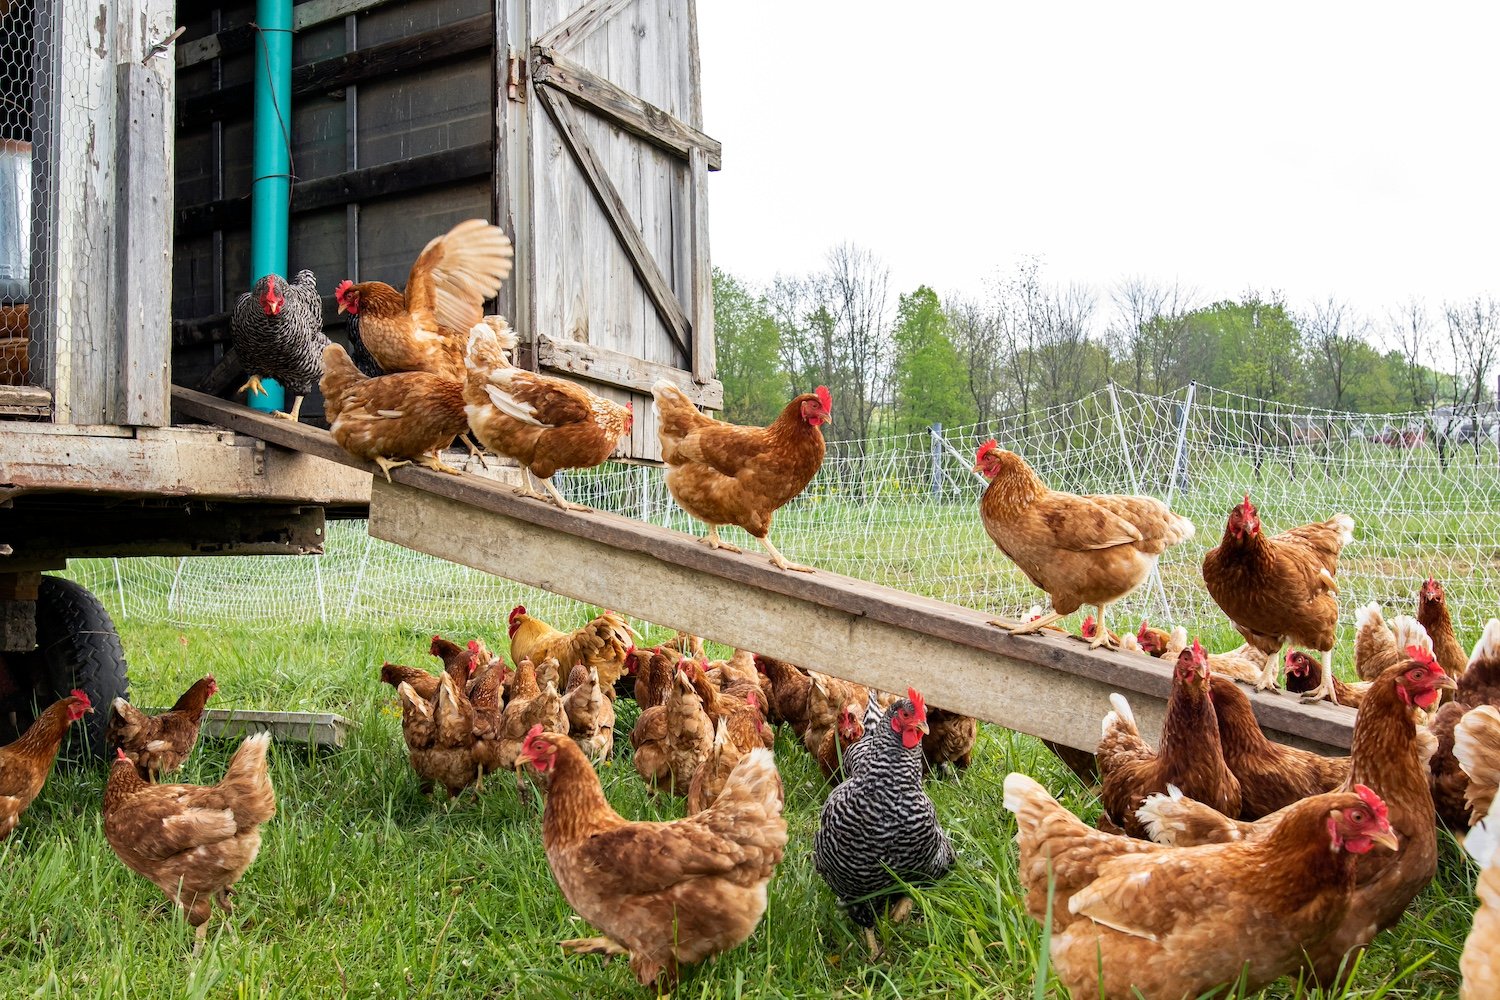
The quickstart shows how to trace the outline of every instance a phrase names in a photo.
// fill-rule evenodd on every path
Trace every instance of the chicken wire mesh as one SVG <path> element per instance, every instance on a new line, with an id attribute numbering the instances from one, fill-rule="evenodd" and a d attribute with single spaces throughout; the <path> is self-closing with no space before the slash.
<path id="1" fill-rule="evenodd" d="M 46 47 L 36 44 L 37 0 L 0 0 L 4 10 L 0 17 L 0 385 L 28 385 L 30 377 L 28 342 L 31 324 L 32 272 L 31 222 L 33 190 L 32 161 L 36 111 L 36 70 L 46 60 Z"/>
<path id="2" fill-rule="evenodd" d="M 1255 400 L 1200 386 L 1167 396 L 1147 396 L 1113 388 L 1047 411 L 1006 416 L 987 425 L 903 436 L 871 443 L 831 442 L 823 469 L 805 493 L 777 514 L 771 537 L 787 557 L 836 572 L 996 613 L 1014 614 L 1046 599 L 992 546 L 976 508 L 984 485 L 971 469 L 976 446 L 991 436 L 1023 454 L 1052 487 L 1077 492 L 1140 492 L 1164 498 L 1198 525 L 1197 537 L 1163 557 L 1158 578 L 1118 605 L 1117 625 L 1144 617 L 1201 628 L 1224 622 L 1203 588 L 1199 570 L 1203 553 L 1219 541 L 1228 509 L 1249 491 L 1273 531 L 1345 511 L 1356 519 L 1356 542 L 1345 549 L 1338 578 L 1345 621 L 1368 600 L 1409 612 L 1417 586 L 1430 573 L 1446 583 L 1456 626 L 1472 635 L 1495 612 L 1500 572 L 1500 463 L 1494 412 L 1366 415 L 1313 410 Z M 75 561 L 71 573 L 125 615 L 197 626 L 228 625 L 274 628 L 290 623 L 398 621 L 426 628 L 497 627 L 515 602 L 547 617 L 576 622 L 584 610 L 577 603 L 372 539 L 359 521 L 331 525 L 323 556 Z M 556 483 L 569 499 L 682 531 L 701 533 L 701 528 L 672 502 L 657 468 L 609 464 L 586 473 L 560 474 Z M 734 528 L 724 534 L 754 552 L 757 545 Z"/>

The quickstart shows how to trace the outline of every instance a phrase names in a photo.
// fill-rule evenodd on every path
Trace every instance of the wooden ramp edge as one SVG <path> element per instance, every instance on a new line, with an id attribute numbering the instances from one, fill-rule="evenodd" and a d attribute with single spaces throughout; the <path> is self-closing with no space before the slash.
<path id="1" fill-rule="evenodd" d="M 984 613 L 828 572 L 784 574 L 759 555 L 711 551 L 688 535 L 603 512 L 570 512 L 513 494 L 509 488 L 475 475 L 454 476 L 410 466 L 395 470 L 392 484 L 374 475 L 369 532 L 376 537 L 557 594 L 886 690 L 919 688 L 929 703 L 1080 750 L 1095 750 L 1112 691 L 1127 696 L 1145 736 L 1157 739 L 1171 682 L 1171 665 L 1136 655 L 1090 650 L 1080 641 L 1060 637 L 1010 636 L 988 624 Z M 270 416 L 190 390 L 174 388 L 174 409 L 182 416 L 208 421 L 277 446 L 374 471 L 339 448 L 325 431 Z M 1303 705 L 1293 696 L 1247 691 L 1257 716 L 1270 738 L 1325 753 L 1348 753 L 1354 711 L 1329 704 Z M 497 623 L 510 610 L 495 609 Z"/>

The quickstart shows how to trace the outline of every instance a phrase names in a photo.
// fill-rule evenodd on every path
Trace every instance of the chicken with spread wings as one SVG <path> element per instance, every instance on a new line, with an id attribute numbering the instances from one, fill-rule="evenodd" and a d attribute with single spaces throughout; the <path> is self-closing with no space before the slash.
<path id="1" fill-rule="evenodd" d="M 774 513 L 804 490 L 823 464 L 825 444 L 821 427 L 831 416 L 831 397 L 826 386 L 793 398 L 768 427 L 740 426 L 713 419 L 700 413 L 690 400 L 675 384 L 663 379 L 653 386 L 663 460 L 667 467 L 666 482 L 671 495 L 684 510 L 708 526 L 703 542 L 712 548 L 740 551 L 719 538 L 719 526 L 736 524 L 758 540 L 778 569 L 811 572 L 811 568 L 789 563 L 768 539 Z"/>
<path id="2" fill-rule="evenodd" d="M 693 964 L 739 945 L 752 934 L 767 906 L 767 885 L 785 851 L 788 830 L 782 815 L 781 785 L 770 750 L 753 749 L 734 768 L 719 795 L 704 810 L 674 822 L 629 822 L 609 806 L 594 768 L 570 738 L 535 727 L 527 736 L 519 761 L 548 777 L 541 835 L 548 863 L 565 898 L 580 916 L 603 932 L 599 937 L 561 942 L 568 952 L 627 956 L 638 983 L 675 987 L 679 965 Z"/>
<path id="3" fill-rule="evenodd" d="M 470 329 L 484 321 L 483 303 L 496 295 L 512 268 L 513 246 L 503 231 L 482 219 L 462 221 L 426 245 L 411 268 L 404 292 L 380 281 L 342 282 L 335 289 L 338 311 L 351 316 L 351 329 L 385 372 L 426 372 L 461 383 L 465 377 L 464 355 Z"/>
<path id="4" fill-rule="evenodd" d="M 992 540 L 1052 602 L 1052 611 L 1047 615 L 1019 624 L 995 622 L 1015 634 L 1035 632 L 1088 604 L 1098 608 L 1095 633 L 1090 642 L 1091 649 L 1108 643 L 1110 633 L 1105 623 L 1106 608 L 1144 583 L 1164 551 L 1194 536 L 1194 524 L 1154 498 L 1137 496 L 1079 495 L 1051 490 L 1019 455 L 999 448 L 993 439 L 979 448 L 974 469 L 990 481 L 980 501 L 981 519 Z"/>

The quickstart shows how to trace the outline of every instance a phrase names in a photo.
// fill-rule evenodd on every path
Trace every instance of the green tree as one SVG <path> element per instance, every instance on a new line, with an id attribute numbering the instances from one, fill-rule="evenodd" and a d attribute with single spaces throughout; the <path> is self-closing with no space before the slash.
<path id="1" fill-rule="evenodd" d="M 774 420 L 789 398 L 787 378 L 780 368 L 781 333 L 763 298 L 752 293 L 739 279 L 715 267 L 712 273 L 718 375 L 724 386 L 723 420 L 744 424 L 766 424 Z"/>
<path id="2" fill-rule="evenodd" d="M 976 421 L 976 410 L 969 391 L 965 366 L 951 338 L 948 318 L 935 292 L 925 284 L 912 293 L 900 296 L 893 338 L 895 353 L 893 374 L 896 430 L 900 434 L 917 432 L 936 422 L 951 426 Z"/>

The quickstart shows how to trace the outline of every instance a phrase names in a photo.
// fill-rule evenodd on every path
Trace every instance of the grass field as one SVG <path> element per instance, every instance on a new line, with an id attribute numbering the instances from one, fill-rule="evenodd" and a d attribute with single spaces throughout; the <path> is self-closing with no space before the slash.
<path id="1" fill-rule="evenodd" d="M 190 958 L 191 931 L 156 889 L 120 865 L 103 838 L 99 811 L 104 770 L 61 767 L 0 851 L 0 993 L 5 997 L 339 997 L 590 998 L 640 995 L 624 963 L 561 955 L 555 941 L 587 934 L 554 885 L 539 842 L 539 815 L 501 775 L 451 809 L 420 795 L 402 743 L 394 694 L 375 680 L 382 659 L 425 664 L 430 630 L 376 625 L 189 631 L 132 620 L 121 627 L 137 702 L 164 705 L 203 673 L 213 672 L 221 688 L 214 707 L 316 708 L 342 713 L 359 723 L 345 749 L 321 754 L 287 742 L 274 746 L 273 771 L 280 803 L 257 862 L 242 880 L 232 921 L 215 914 L 202 958 Z M 1035 740 L 984 726 L 974 766 L 961 778 L 931 781 L 929 789 L 962 857 L 956 872 L 920 897 L 921 921 L 882 931 L 888 950 L 872 963 L 811 866 L 812 835 L 825 790 L 814 763 L 786 733 L 775 749 L 785 783 L 791 838 L 763 923 L 745 946 L 686 973 L 677 997 L 1012 997 L 1062 993 L 1059 986 L 1034 982 L 1042 934 L 1024 912 L 1014 874 L 1014 825 L 1000 805 L 1002 779 L 1011 769 L 1029 772 L 1090 820 L 1098 804 Z M 1473 912 L 1473 870 L 1445 834 L 1440 874 L 1394 931 L 1380 935 L 1344 997 L 1451 997 L 1457 991 L 1457 962 Z M 603 767 L 605 793 L 627 818 L 671 818 L 681 814 L 681 802 L 651 800 L 625 757 Z M 204 743 L 179 780 L 212 782 L 220 776 L 233 745 Z M 483 630 L 492 649 L 504 650 L 503 628 Z M 634 704 L 622 701 L 621 733 L 633 722 Z M 1285 982 L 1265 996 L 1301 996 Z"/>

